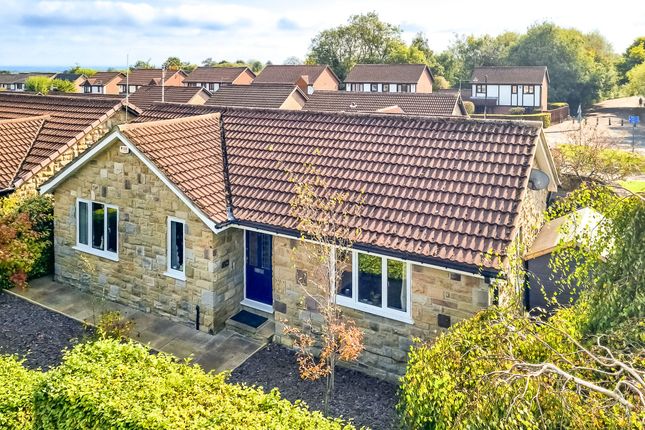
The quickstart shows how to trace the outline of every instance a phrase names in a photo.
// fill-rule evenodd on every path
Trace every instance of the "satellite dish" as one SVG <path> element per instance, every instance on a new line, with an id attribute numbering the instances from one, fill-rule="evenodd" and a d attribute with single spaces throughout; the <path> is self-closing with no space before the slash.
<path id="1" fill-rule="evenodd" d="M 533 190 L 541 190 L 546 189 L 549 184 L 550 180 L 547 174 L 540 170 L 536 169 L 531 169 L 529 180 L 529 188 Z"/>

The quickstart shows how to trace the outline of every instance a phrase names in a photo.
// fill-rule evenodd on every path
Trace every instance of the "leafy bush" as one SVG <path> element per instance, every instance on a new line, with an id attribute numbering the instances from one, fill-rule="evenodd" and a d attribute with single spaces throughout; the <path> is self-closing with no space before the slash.
<path id="1" fill-rule="evenodd" d="M 475 110 L 475 106 L 473 102 L 468 101 L 464 101 L 463 104 L 466 111 L 468 115 L 470 115 L 474 114 Z"/>
<path id="2" fill-rule="evenodd" d="M 123 317 L 119 311 L 109 311 L 102 314 L 101 315 L 96 328 L 99 338 L 104 339 L 109 339 L 124 340 L 128 338 L 134 328 L 134 321 Z"/>
<path id="3" fill-rule="evenodd" d="M 32 421 L 33 416 L 32 399 L 33 391 L 38 385 L 42 378 L 42 373 L 26 369 L 19 360 L 11 356 L 0 356 L 0 429 L 21 429 L 28 428 Z"/>
<path id="4" fill-rule="evenodd" d="M 15 285 L 23 286 L 28 278 L 38 277 L 51 272 L 53 268 L 53 206 L 51 197 L 42 197 L 38 196 L 23 198 L 14 195 L 0 200 L 0 288 L 7 288 Z"/>
<path id="5" fill-rule="evenodd" d="M 563 107 L 568 106 L 568 103 L 564 102 L 550 102 L 547 107 L 549 108 L 547 109 L 555 109 Z"/>
<path id="6" fill-rule="evenodd" d="M 514 115 L 521 115 L 526 113 L 526 108 L 522 107 L 514 107 L 509 109 L 509 114 Z"/>
<path id="7" fill-rule="evenodd" d="M 35 429 L 109 428 L 114 429 L 196 429 L 211 428 L 234 429 L 352 429 L 353 427 L 338 420 L 325 419 L 320 412 L 311 412 L 301 403 L 292 404 L 282 398 L 276 389 L 265 395 L 260 389 L 226 383 L 227 374 L 204 373 L 200 368 L 179 363 L 174 357 L 161 353 L 152 356 L 147 347 L 134 343 L 122 344 L 115 340 L 102 340 L 91 344 L 81 344 L 65 354 L 62 365 L 49 372 L 34 398 Z"/>

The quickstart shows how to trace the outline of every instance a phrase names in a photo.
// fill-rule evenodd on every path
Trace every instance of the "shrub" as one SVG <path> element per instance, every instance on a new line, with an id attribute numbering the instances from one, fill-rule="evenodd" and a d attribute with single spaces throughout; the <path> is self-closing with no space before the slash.
<path id="1" fill-rule="evenodd" d="M 544 128 L 548 128 L 551 124 L 551 116 L 550 112 L 540 112 L 542 113 L 528 114 L 519 115 L 501 114 L 487 114 L 485 118 L 492 119 L 503 119 L 518 120 L 541 121 Z M 481 118 L 485 116 L 482 114 L 474 114 L 470 116 Z"/>
<path id="2" fill-rule="evenodd" d="M 30 427 L 33 417 L 32 398 L 34 389 L 37 387 L 42 378 L 42 373 L 29 370 L 23 367 L 22 362 L 11 356 L 0 356 L 0 429 L 22 429 Z"/>
<path id="3" fill-rule="evenodd" d="M 526 113 L 526 108 L 522 107 L 514 107 L 509 109 L 509 114 L 514 115 L 521 115 Z"/>
<path id="4" fill-rule="evenodd" d="M 468 115 L 470 115 L 474 114 L 475 110 L 475 106 L 473 102 L 468 101 L 464 101 L 463 104 L 466 111 Z"/>
<path id="5" fill-rule="evenodd" d="M 555 109 L 563 107 L 568 106 L 568 103 L 564 102 L 551 102 L 553 103 L 548 103 L 548 109 Z"/>
<path id="6" fill-rule="evenodd" d="M 277 390 L 264 394 L 261 389 L 226 383 L 227 373 L 218 374 L 206 373 L 198 367 L 182 364 L 173 357 L 162 353 L 151 355 L 147 347 L 134 343 L 121 344 L 115 340 L 103 340 L 90 344 L 81 344 L 65 354 L 62 365 L 49 372 L 34 398 L 35 429 L 109 428 L 114 429 L 200 429 L 204 428 L 285 429 L 352 429 L 353 427 L 338 420 L 325 419 L 320 412 L 310 412 L 300 401 L 293 404 L 281 398 Z"/>
<path id="7" fill-rule="evenodd" d="M 123 317 L 119 311 L 108 311 L 101 315 L 97 325 L 97 333 L 100 339 L 108 339 L 124 340 L 129 337 L 134 327 L 135 322 Z"/>

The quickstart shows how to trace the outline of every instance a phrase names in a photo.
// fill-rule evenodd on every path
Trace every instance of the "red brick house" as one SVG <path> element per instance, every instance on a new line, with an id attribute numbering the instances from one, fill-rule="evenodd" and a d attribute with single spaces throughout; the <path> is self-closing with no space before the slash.
<path id="1" fill-rule="evenodd" d="M 256 76 L 248 67 L 196 67 L 184 80 L 184 84 L 189 87 L 201 87 L 208 90 L 212 93 L 218 90 L 222 85 L 248 85 L 252 83 Z"/>
<path id="2" fill-rule="evenodd" d="M 304 94 L 311 94 L 315 91 L 320 90 L 339 90 L 340 81 L 333 71 L 327 65 L 267 65 L 254 80 L 254 83 L 269 84 L 283 84 L 298 85 Z"/>

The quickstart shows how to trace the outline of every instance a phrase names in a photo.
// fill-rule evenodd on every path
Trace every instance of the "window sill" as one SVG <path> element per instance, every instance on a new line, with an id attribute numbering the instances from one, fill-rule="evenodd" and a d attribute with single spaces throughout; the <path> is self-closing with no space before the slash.
<path id="1" fill-rule="evenodd" d="M 118 254 L 99 250 L 93 248 L 75 245 L 72 248 L 78 251 L 99 257 L 113 261 L 118 262 L 119 260 Z"/>
<path id="2" fill-rule="evenodd" d="M 385 318 L 395 320 L 407 324 L 414 324 L 413 320 L 409 314 L 392 310 L 380 308 L 370 305 L 358 302 L 358 303 L 346 297 L 341 296 L 337 296 L 337 304 L 342 306 Z"/>
<path id="3" fill-rule="evenodd" d="M 163 274 L 168 277 L 173 278 L 177 280 L 184 281 L 188 280 L 187 279 L 184 273 L 180 272 L 175 272 L 167 271 L 163 273 Z"/>

